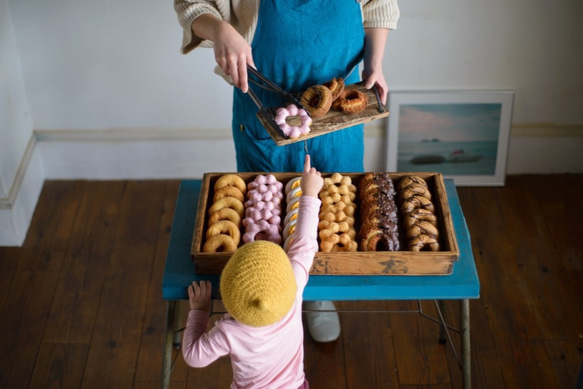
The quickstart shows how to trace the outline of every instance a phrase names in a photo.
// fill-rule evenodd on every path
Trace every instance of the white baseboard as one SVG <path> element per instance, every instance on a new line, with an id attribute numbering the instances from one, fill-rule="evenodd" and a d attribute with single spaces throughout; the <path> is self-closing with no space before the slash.
<path id="1" fill-rule="evenodd" d="M 102 131 L 81 130 L 73 131 L 36 131 L 28 147 L 7 199 L 0 199 L 0 246 L 17 246 L 23 243 L 45 179 L 85 179 L 89 180 L 136 179 L 186 179 L 201 178 L 205 172 L 236 171 L 235 154 L 230 129 L 206 130 L 123 129 Z M 527 129 L 511 136 L 508 155 L 507 174 L 530 174 L 583 173 L 583 160 L 580 156 L 580 151 L 583 147 L 583 138 L 580 129 L 559 136 L 550 130 L 543 133 L 539 130 L 535 133 Z M 379 124 L 367 126 L 365 132 L 365 171 L 384 171 L 385 151 L 384 126 Z"/>
<path id="2" fill-rule="evenodd" d="M 33 137 L 27 147 L 17 173 L 14 181 L 10 189 L 8 197 L 0 200 L 0 246 L 20 246 L 24 242 L 45 179 L 44 174 L 43 163 L 37 143 Z"/>

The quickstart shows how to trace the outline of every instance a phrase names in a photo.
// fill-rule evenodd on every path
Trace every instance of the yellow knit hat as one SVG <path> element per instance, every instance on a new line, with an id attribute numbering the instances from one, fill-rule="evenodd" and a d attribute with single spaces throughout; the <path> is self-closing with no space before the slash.
<path id="1" fill-rule="evenodd" d="M 220 282 L 220 290 L 224 305 L 231 316 L 241 323 L 255 327 L 267 326 L 281 320 L 292 308 L 295 298 L 297 287 L 290 260 L 284 250 L 277 244 L 267 241 L 255 241 L 244 244 L 233 254 L 222 271 Z"/>

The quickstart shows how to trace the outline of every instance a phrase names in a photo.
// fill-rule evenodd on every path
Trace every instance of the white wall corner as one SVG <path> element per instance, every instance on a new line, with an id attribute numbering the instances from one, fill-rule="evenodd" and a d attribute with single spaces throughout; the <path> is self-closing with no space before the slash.
<path id="1" fill-rule="evenodd" d="M 8 197 L 0 199 L 0 246 L 21 246 L 25 240 L 43 185 L 45 177 L 42 159 L 39 149 L 36 146 L 36 142 L 33 137 L 28 145 L 24 154 L 14 181 L 9 190 Z"/>

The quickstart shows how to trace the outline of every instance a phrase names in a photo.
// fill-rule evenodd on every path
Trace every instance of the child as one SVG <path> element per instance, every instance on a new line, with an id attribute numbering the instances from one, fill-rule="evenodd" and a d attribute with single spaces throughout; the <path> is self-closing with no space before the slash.
<path id="1" fill-rule="evenodd" d="M 287 253 L 277 244 L 266 241 L 256 241 L 245 244 L 234 253 L 221 274 L 220 287 L 221 295 L 228 314 L 216 322 L 215 326 L 206 333 L 210 310 L 211 286 L 209 281 L 193 282 L 188 289 L 190 308 L 183 340 L 183 355 L 186 362 L 192 367 L 204 367 L 222 356 L 230 355 L 233 371 L 232 388 L 309 388 L 304 372 L 303 357 L 302 297 L 314 256 L 318 249 L 317 236 L 318 215 L 321 202 L 317 196 L 324 182 L 320 172 L 310 166 L 310 157 L 306 154 L 301 182 L 302 193 L 294 236 Z"/>

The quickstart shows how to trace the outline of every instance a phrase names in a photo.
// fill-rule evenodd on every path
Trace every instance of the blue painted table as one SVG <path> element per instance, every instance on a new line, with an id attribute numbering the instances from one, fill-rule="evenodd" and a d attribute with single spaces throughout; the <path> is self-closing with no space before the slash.
<path id="1" fill-rule="evenodd" d="M 460 300 L 461 319 L 460 326 L 463 381 L 463 388 L 470 388 L 470 348 L 469 299 L 478 299 L 480 286 L 472 251 L 469 233 L 453 181 L 446 179 L 445 184 L 448 200 L 460 253 L 459 259 L 454 265 L 452 275 L 428 276 L 400 276 L 396 275 L 384 276 L 343 276 L 315 275 L 311 276 L 304 292 L 304 300 L 329 300 L 333 301 L 350 300 Z M 181 183 L 177 200 L 162 285 L 162 296 L 168 303 L 165 351 L 163 366 L 163 387 L 168 387 L 170 379 L 171 358 L 173 344 L 177 344 L 177 304 L 178 300 L 188 300 L 187 287 L 194 280 L 210 280 L 213 284 L 213 298 L 218 298 L 218 276 L 196 275 L 190 253 L 198 202 L 201 186 L 201 180 L 188 180 Z"/>

